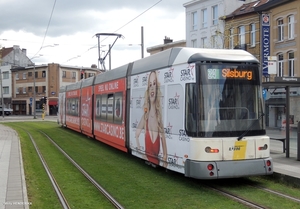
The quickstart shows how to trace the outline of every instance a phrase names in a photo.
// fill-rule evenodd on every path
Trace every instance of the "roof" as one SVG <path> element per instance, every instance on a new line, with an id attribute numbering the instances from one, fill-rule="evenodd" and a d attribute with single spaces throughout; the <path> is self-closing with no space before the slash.
<path id="1" fill-rule="evenodd" d="M 9 54 L 9 53 L 13 51 L 13 47 L 7 48 L 3 47 L 1 50 L 1 57 L 3 58 Z"/>
<path id="2" fill-rule="evenodd" d="M 221 19 L 227 19 L 238 16 L 255 12 L 255 8 L 263 5 L 267 3 L 270 0 L 261 0 L 259 1 L 255 1 L 250 3 L 244 4 L 228 15 L 227 15 L 223 18 Z"/>
<path id="3" fill-rule="evenodd" d="M 269 0 L 266 4 L 260 5 L 260 6 L 255 8 L 256 13 L 257 12 L 264 11 L 274 8 L 273 7 L 279 6 L 283 4 L 285 4 L 296 0 Z"/>

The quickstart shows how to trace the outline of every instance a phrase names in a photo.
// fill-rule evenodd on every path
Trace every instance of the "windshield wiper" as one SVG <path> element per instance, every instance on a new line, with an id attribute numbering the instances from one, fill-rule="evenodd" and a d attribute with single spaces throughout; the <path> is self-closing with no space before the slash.
<path id="1" fill-rule="evenodd" d="M 253 122 L 245 132 L 237 138 L 238 141 L 242 139 L 251 129 L 254 124 L 255 124 L 256 120 L 253 121 Z M 266 114 L 262 113 L 257 120 L 259 120 Z"/>

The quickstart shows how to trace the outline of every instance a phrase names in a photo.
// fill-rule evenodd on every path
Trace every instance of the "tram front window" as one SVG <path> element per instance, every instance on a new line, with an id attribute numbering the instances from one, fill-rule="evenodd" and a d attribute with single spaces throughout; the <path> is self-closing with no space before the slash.
<path id="1" fill-rule="evenodd" d="M 187 133 L 194 136 L 207 137 L 233 136 L 237 136 L 249 129 L 248 135 L 264 134 L 263 120 L 260 116 L 262 113 L 262 100 L 260 83 L 258 75 L 258 69 L 256 65 L 202 65 L 196 69 L 198 74 L 196 84 L 189 84 L 187 87 L 187 113 L 190 112 L 187 117 L 186 124 Z M 193 126 L 189 121 L 196 121 Z M 188 101 L 188 98 L 194 99 L 196 101 Z"/>

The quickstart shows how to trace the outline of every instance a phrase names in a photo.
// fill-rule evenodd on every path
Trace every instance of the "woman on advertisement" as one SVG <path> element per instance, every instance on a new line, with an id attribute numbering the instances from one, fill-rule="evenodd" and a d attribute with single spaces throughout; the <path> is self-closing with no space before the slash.
<path id="1" fill-rule="evenodd" d="M 162 111 L 160 99 L 161 96 L 160 85 L 157 79 L 157 75 L 156 71 L 152 71 L 148 78 L 148 84 L 147 89 L 145 93 L 144 102 L 143 109 L 144 107 L 144 113 L 137 127 L 136 132 L 137 147 L 140 151 L 139 135 L 144 128 L 145 132 L 145 153 L 148 161 L 156 165 L 159 165 L 159 160 L 162 160 L 163 166 L 167 168 L 167 149 L 163 123 L 162 118 Z M 162 146 L 162 159 L 159 159 L 160 142 Z"/>

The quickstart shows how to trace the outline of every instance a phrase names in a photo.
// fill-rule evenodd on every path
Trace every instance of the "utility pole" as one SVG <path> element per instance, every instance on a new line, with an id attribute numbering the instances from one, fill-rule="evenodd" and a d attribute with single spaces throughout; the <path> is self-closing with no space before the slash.
<path id="1" fill-rule="evenodd" d="M 34 117 L 32 118 L 36 119 L 36 89 L 35 74 L 35 63 L 33 63 L 34 67 L 34 74 L 33 72 L 34 76 L 33 74 L 34 79 L 34 83 L 33 94 L 34 92 L 33 99 L 33 104 L 32 105 Z"/>
<path id="2" fill-rule="evenodd" d="M 141 28 L 141 58 L 144 58 L 144 34 L 143 25 Z"/>

